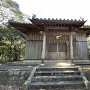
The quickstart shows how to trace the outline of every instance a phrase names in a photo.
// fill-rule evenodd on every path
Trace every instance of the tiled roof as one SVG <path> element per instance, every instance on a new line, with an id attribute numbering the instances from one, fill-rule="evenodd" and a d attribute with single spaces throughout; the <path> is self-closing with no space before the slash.
<path id="1" fill-rule="evenodd" d="M 14 22 L 9 21 L 9 24 L 22 32 L 25 33 L 30 30 L 32 29 L 35 30 L 33 29 L 37 30 L 38 28 L 38 27 L 34 25 L 29 23 L 24 23 L 18 22 L 12 21 Z"/>
<path id="2" fill-rule="evenodd" d="M 58 26 L 62 27 L 60 26 L 65 27 L 79 27 L 83 26 L 86 21 L 82 20 L 78 20 L 74 19 L 76 20 L 70 19 L 72 20 L 66 19 L 68 20 L 62 19 L 64 20 L 60 19 L 49 19 L 51 18 L 45 19 L 47 18 L 41 19 L 43 18 L 40 19 L 37 18 L 33 19 L 29 19 L 30 21 L 39 27 L 48 26 Z"/>
<path id="3" fill-rule="evenodd" d="M 64 20 L 60 19 L 49 19 L 43 18 L 45 19 L 40 18 L 42 19 L 34 18 L 36 19 L 28 19 L 33 23 L 26 23 L 11 21 L 10 19 L 9 24 L 22 32 L 25 33 L 30 30 L 40 30 L 45 27 L 73 27 L 81 29 L 79 30 L 84 30 L 85 31 L 90 30 L 90 26 L 84 26 L 84 23 L 87 21 L 82 20 L 78 20 L 74 19 L 76 20 L 70 19 L 72 20 L 66 19 L 68 20 L 62 19 Z"/>

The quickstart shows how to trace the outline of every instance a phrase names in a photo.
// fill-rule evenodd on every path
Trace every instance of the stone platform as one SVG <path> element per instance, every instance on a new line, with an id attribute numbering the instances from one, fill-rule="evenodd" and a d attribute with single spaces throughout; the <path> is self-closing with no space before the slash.
<path id="1" fill-rule="evenodd" d="M 60 63 L 71 63 L 71 60 L 44 60 L 44 63 L 47 64 Z M 73 63 L 77 65 L 85 65 L 89 64 L 90 66 L 90 60 L 73 60 Z M 42 60 L 37 60 L 33 59 L 35 60 L 25 60 L 22 62 L 28 64 L 26 63 L 30 64 L 28 63 L 33 64 L 37 64 L 37 65 L 42 63 Z"/>
<path id="2" fill-rule="evenodd" d="M 59 62 L 57 66 L 55 62 L 53 65 L 50 65 L 48 62 L 48 64 L 41 66 L 43 65 L 40 65 L 34 68 L 31 73 L 28 79 L 23 85 L 23 90 L 90 90 L 89 86 L 88 82 L 89 84 L 89 82 L 86 78 L 80 66 L 72 66 L 71 64 L 65 63 L 60 63 L 59 65 Z"/>
<path id="3" fill-rule="evenodd" d="M 40 64 L 39 63 L 42 63 L 41 62 L 40 60 L 38 64 L 37 62 L 33 61 L 30 61 L 32 62 L 25 64 L 27 63 L 23 63 L 22 61 L 18 62 L 9 62 L 5 64 L 0 64 L 0 90 L 23 90 L 23 86 L 22 85 L 29 80 L 30 80 L 30 75 L 33 76 L 33 70 L 35 71 L 36 66 Z M 52 63 L 52 60 L 48 63 L 48 61 L 46 61 L 44 62 L 48 64 L 45 64 L 45 66 L 43 66 L 44 71 L 43 74 L 39 73 L 41 70 L 42 72 L 41 67 L 40 65 L 39 68 L 37 66 L 38 73 L 36 73 L 36 75 L 39 74 L 44 75 L 44 73 L 48 74 L 48 77 L 50 77 L 49 79 L 50 83 L 51 81 L 55 81 L 62 80 L 60 81 L 64 80 L 62 81 L 68 80 L 72 82 L 73 80 L 77 80 L 77 79 L 81 81 L 82 81 L 82 77 L 80 76 L 75 76 L 77 77 L 72 76 L 71 75 L 69 79 L 68 76 L 49 76 L 51 72 L 51 75 L 60 75 L 58 74 L 59 70 L 61 71 L 59 72 L 63 74 L 62 75 L 67 73 L 69 72 L 62 72 L 63 71 L 63 67 L 61 70 L 60 69 L 57 69 L 56 68 L 57 67 L 62 67 L 62 66 L 64 67 L 68 66 L 68 67 L 70 66 L 70 62 L 66 63 L 64 62 L 60 63 L 60 59 L 58 62 L 58 60 L 54 62 L 54 60 Z M 35 79 L 33 79 L 35 83 L 37 81 L 39 77 L 40 77 L 40 81 L 44 81 L 44 79 L 46 83 L 47 79 L 47 76 L 40 76 L 36 76 Z M 89 63 L 87 66 L 87 64 L 84 66 L 82 63 L 82 68 L 83 66 L 85 67 L 89 66 L 88 67 L 90 68 L 90 67 Z M 48 67 L 50 67 L 48 70 L 50 70 L 50 71 L 46 73 L 45 69 L 46 71 Z M 55 68 L 55 71 L 52 73 L 52 69 L 53 69 Z M 74 74 L 74 72 L 70 72 L 70 74 Z M 73 70 L 74 71 L 78 70 L 77 69 L 77 68 Z M 69 68 L 65 69 L 68 70 L 68 69 Z M 51 70 L 49 69 L 51 68 Z M 67 83 L 66 81 L 65 83 Z M 57 84 L 56 86 L 58 86 Z M 26 90 L 25 88 L 24 90 Z M 30 90 L 32 90 L 31 88 Z M 45 90 L 44 88 L 43 90 Z M 56 90 L 58 90 L 57 88 Z M 78 88 L 77 90 L 79 90 Z"/>

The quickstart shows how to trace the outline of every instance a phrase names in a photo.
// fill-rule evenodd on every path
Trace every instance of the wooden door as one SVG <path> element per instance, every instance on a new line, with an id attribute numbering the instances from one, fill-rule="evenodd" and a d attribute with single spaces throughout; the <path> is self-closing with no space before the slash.
<path id="1" fill-rule="evenodd" d="M 66 56 L 67 52 L 66 54 L 67 50 L 67 43 L 65 42 L 49 42 L 48 55 L 49 59 L 56 59 L 57 60 L 62 59 L 66 59 Z"/>

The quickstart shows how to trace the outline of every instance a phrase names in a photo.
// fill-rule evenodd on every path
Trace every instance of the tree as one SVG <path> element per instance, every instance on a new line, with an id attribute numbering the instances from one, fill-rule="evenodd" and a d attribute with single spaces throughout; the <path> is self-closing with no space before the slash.
<path id="1" fill-rule="evenodd" d="M 0 45 L 0 60 L 1 62 L 12 61 L 16 61 L 21 59 L 22 57 L 23 59 L 25 47 L 25 38 L 26 36 L 22 33 L 14 28 L 13 28 L 9 25 L 8 25 L 3 29 L 4 33 L 0 39 L 1 39 L 0 42 L 1 40 Z"/>
<path id="2" fill-rule="evenodd" d="M 11 0 L 0 0 L 0 60 L 1 62 L 20 60 L 22 55 L 22 57 L 23 57 L 25 45 L 25 35 L 19 31 L 14 28 L 12 28 L 9 24 L 8 26 L 8 21 L 9 19 L 13 19 L 17 21 L 24 21 L 24 14 L 20 11 L 19 6 L 17 3 Z"/>
<path id="3" fill-rule="evenodd" d="M 14 18 L 14 19 L 19 21 L 23 20 L 23 13 L 20 11 L 18 3 L 14 2 L 16 1 L 8 0 L 0 0 L 0 23 L 6 23 L 9 19 Z"/>
<path id="4" fill-rule="evenodd" d="M 88 37 L 87 39 L 88 51 L 88 55 L 90 61 L 90 37 Z"/>

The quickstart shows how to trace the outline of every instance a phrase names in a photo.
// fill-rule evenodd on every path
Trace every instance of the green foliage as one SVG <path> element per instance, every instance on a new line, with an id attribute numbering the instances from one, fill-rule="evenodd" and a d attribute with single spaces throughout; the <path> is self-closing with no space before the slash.
<path id="1" fill-rule="evenodd" d="M 20 10 L 19 7 L 18 3 L 14 2 L 16 1 L 10 0 L 0 0 L 0 22 L 2 23 L 6 23 L 9 19 L 13 18 L 18 21 L 24 21 L 23 18 L 24 15 L 23 14 Z"/>
<path id="2" fill-rule="evenodd" d="M 6 27 L 2 28 L 0 32 L 2 32 L 2 34 L 0 40 L 0 62 L 15 61 L 20 60 L 24 58 L 25 43 L 25 40 L 26 36 L 25 35 L 14 28 L 10 27 L 12 26 L 7 25 Z M 3 33 L 2 31 L 3 29 Z"/>
<path id="3" fill-rule="evenodd" d="M 12 28 L 9 24 L 8 26 L 8 21 L 9 19 L 13 19 L 14 17 L 14 20 L 19 21 L 24 21 L 24 14 L 20 11 L 18 3 L 14 2 L 16 1 L 10 0 L 0 0 L 0 62 L 14 61 L 23 59 L 24 57 L 25 44 L 25 40 L 26 36 L 22 33 L 14 28 Z"/>
<path id="4" fill-rule="evenodd" d="M 87 39 L 88 51 L 88 55 L 90 61 L 90 37 L 88 37 Z"/>

